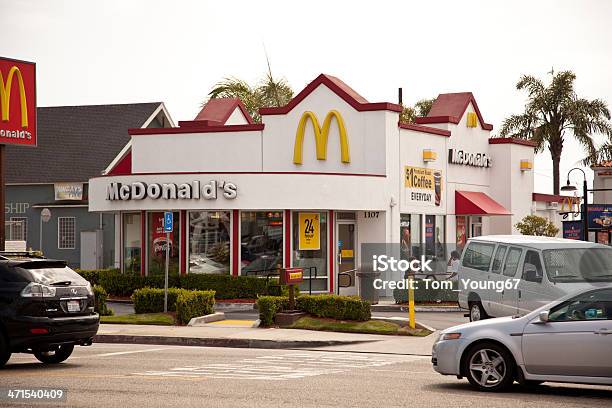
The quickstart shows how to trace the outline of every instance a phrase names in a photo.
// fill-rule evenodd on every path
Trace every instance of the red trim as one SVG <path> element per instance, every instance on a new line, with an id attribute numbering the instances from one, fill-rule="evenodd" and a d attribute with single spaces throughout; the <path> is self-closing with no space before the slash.
<path id="1" fill-rule="evenodd" d="M 284 210 L 285 236 L 285 244 L 284 242 L 285 250 L 285 256 L 284 263 L 286 268 L 291 267 L 291 237 L 292 239 L 291 228 L 292 223 L 291 216 L 291 210 Z"/>
<path id="2" fill-rule="evenodd" d="M 250 125 L 255 123 L 242 102 L 239 98 L 215 98 L 208 101 L 193 121 L 198 122 L 209 119 L 217 122 L 221 125 L 225 124 L 237 107 L 239 108 L 245 119 Z"/>
<path id="3" fill-rule="evenodd" d="M 106 175 L 112 176 L 123 175 L 128 175 L 132 173 L 132 153 L 130 149 L 116 164 Z"/>
<path id="4" fill-rule="evenodd" d="M 262 131 L 266 125 L 262 124 L 229 125 L 219 126 L 202 126 L 198 127 L 194 124 L 188 123 L 188 127 L 162 128 L 134 128 L 128 129 L 128 134 L 131 136 L 148 135 L 162 135 L 173 134 L 196 133 L 210 133 L 229 132 L 252 131 Z"/>
<path id="5" fill-rule="evenodd" d="M 533 141 L 529 140 L 509 137 L 505 137 L 507 138 L 490 138 L 489 140 L 489 144 L 512 144 L 528 146 L 533 148 L 537 147 L 537 143 Z"/>
<path id="6" fill-rule="evenodd" d="M 146 276 L 146 253 L 147 249 L 146 234 L 146 211 L 141 211 L 141 276 Z"/>
<path id="7" fill-rule="evenodd" d="M 563 199 L 567 198 L 571 198 L 573 197 L 558 195 L 550 194 L 538 193 L 534 193 L 536 192 L 532 193 L 532 201 L 539 202 L 563 202 Z"/>
<path id="8" fill-rule="evenodd" d="M 484 192 L 470 191 L 461 191 L 455 190 L 455 215 L 512 215 L 512 213 L 485 193 Z"/>
<path id="9" fill-rule="evenodd" d="M 493 125 L 485 123 L 475 99 L 471 92 L 465 92 L 461 93 L 452 93 L 440 94 L 435 100 L 430 112 L 431 116 L 415 118 L 416 124 L 437 123 L 451 123 L 458 124 L 470 103 L 472 103 L 480 124 L 483 130 L 493 130 Z M 439 113 L 448 113 L 445 115 Z M 448 114 L 453 113 L 453 116 Z"/>
<path id="10" fill-rule="evenodd" d="M 186 210 L 180 210 L 179 215 L 180 222 L 179 229 L 180 234 L 179 245 L 181 245 L 180 252 L 181 259 L 180 262 L 180 271 L 181 275 L 187 274 L 187 247 L 188 249 L 187 240 L 187 233 L 184 231 L 189 231 L 186 228 Z"/>
<path id="11" fill-rule="evenodd" d="M 202 128 L 216 126 L 221 126 L 225 125 L 222 122 L 210 120 L 194 120 L 190 121 L 179 121 L 178 123 L 181 128 L 185 127 L 198 128 Z"/>
<path id="12" fill-rule="evenodd" d="M 240 219 L 239 214 L 239 210 L 233 210 L 232 213 L 232 276 L 239 276 L 239 252 L 240 244 L 239 227 Z"/>
<path id="13" fill-rule="evenodd" d="M 303 175 L 346 176 L 373 177 L 386 177 L 386 174 L 375 174 L 353 173 L 338 173 L 316 172 L 154 172 L 150 173 L 133 173 L 129 175 L 139 176 L 156 175 L 187 175 L 210 174 L 215 174 L 219 175 L 226 174 L 277 174 L 281 175 L 285 174 L 298 175 Z M 93 177 L 92 179 L 111 177 L 108 175 L 102 175 L 97 177 Z"/>
<path id="14" fill-rule="evenodd" d="M 330 293 L 334 294 L 334 277 L 335 267 L 334 269 L 335 263 L 335 252 L 336 244 L 334 240 L 334 210 L 329 210 L 328 224 L 329 226 L 329 271 L 330 289 Z"/>
<path id="15" fill-rule="evenodd" d="M 447 130 L 441 129 L 409 123 L 402 123 L 398 123 L 399 128 L 409 130 L 420 132 L 433 134 L 438 135 L 449 137 L 451 136 L 451 132 Z"/>
<path id="16" fill-rule="evenodd" d="M 337 78 L 324 74 L 320 74 L 317 78 L 310 83 L 286 105 L 282 107 L 260 108 L 259 111 L 260 115 L 275 115 L 286 114 L 290 111 L 316 89 L 319 85 L 323 84 L 358 111 L 372 111 L 387 110 L 397 112 L 401 112 L 403 108 L 399 105 L 385 102 L 379 103 L 369 103 L 349 87 Z"/>

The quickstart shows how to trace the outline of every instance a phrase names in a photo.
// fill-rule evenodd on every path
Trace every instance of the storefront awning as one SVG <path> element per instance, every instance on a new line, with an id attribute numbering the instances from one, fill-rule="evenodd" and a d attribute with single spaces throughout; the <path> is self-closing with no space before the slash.
<path id="1" fill-rule="evenodd" d="M 455 191 L 455 214 L 460 215 L 512 215 L 509 210 L 508 210 L 489 196 L 483 192 L 461 191 Z"/>

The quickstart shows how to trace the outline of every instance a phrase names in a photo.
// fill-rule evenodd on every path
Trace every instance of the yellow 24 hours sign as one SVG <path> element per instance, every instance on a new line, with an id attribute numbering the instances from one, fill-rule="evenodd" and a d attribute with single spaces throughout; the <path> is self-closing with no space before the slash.
<path id="1" fill-rule="evenodd" d="M 301 212 L 299 215 L 299 250 L 320 250 L 320 213 L 305 213 Z"/>

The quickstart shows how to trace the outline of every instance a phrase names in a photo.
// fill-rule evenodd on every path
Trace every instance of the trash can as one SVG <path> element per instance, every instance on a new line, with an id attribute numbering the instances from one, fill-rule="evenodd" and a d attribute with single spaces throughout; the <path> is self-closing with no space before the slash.
<path id="1" fill-rule="evenodd" d="M 374 280 L 380 277 L 380 272 L 368 271 L 363 271 L 355 273 L 359 279 L 360 296 L 362 300 L 366 300 L 373 304 L 378 304 L 379 300 L 379 289 L 374 289 Z"/>

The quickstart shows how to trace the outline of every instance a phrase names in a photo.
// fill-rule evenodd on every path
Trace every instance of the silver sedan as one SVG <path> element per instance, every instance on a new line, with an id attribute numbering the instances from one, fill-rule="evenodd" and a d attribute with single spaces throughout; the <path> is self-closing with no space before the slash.
<path id="1" fill-rule="evenodd" d="M 498 391 L 507 388 L 515 381 L 527 385 L 536 385 L 546 381 L 612 385 L 612 287 L 608 286 L 603 288 L 583 290 L 560 299 L 521 317 L 505 317 L 468 323 L 443 330 L 438 336 L 432 350 L 432 362 L 435 370 L 444 375 L 456 375 L 459 379 L 466 377 L 475 388 L 482 391 Z"/>

